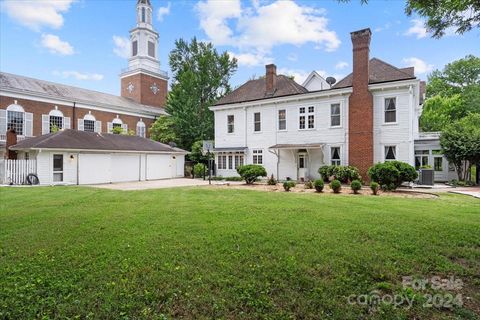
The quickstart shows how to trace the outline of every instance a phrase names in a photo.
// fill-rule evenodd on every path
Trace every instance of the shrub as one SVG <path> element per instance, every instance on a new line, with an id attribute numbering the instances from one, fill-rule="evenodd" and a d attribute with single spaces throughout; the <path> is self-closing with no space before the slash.
<path id="1" fill-rule="evenodd" d="M 362 186 L 361 182 L 358 180 L 353 180 L 351 184 L 351 188 L 355 194 L 358 194 L 358 191 L 361 190 Z"/>
<path id="2" fill-rule="evenodd" d="M 296 183 L 293 181 L 285 181 L 283 184 L 283 188 L 284 188 L 286 192 L 290 191 L 291 188 L 295 187 Z"/>
<path id="3" fill-rule="evenodd" d="M 197 177 L 202 177 L 206 174 L 207 168 L 205 164 L 201 163 L 196 163 L 193 168 L 194 176 Z"/>
<path id="4" fill-rule="evenodd" d="M 267 176 L 266 170 L 263 166 L 259 165 L 249 164 L 251 165 L 247 165 L 239 166 L 237 169 L 238 174 L 244 179 L 247 184 L 253 184 L 259 177 L 263 177 Z"/>
<path id="5" fill-rule="evenodd" d="M 343 183 L 347 183 L 354 180 L 360 180 L 361 177 L 357 168 L 352 166 L 346 166 L 328 165 L 320 167 L 318 171 L 322 177 L 325 182 L 328 182 L 330 177 L 334 176 L 333 177 Z"/>
<path id="6" fill-rule="evenodd" d="M 273 173 L 268 180 L 267 183 L 269 185 L 276 185 L 277 183 L 276 178 L 275 180 Z"/>
<path id="7" fill-rule="evenodd" d="M 314 186 L 316 191 L 318 192 L 322 192 L 324 187 L 324 181 L 322 179 L 318 179 L 314 181 Z"/>
<path id="8" fill-rule="evenodd" d="M 231 176 L 233 177 L 226 177 L 225 180 L 228 181 L 243 181 L 243 178 L 241 177 L 235 176 Z"/>
<path id="9" fill-rule="evenodd" d="M 340 193 L 341 189 L 341 183 L 340 181 L 335 179 L 336 180 L 334 180 L 330 183 L 330 187 L 333 191 L 335 193 Z"/>
<path id="10" fill-rule="evenodd" d="M 379 183 L 382 190 L 394 190 L 398 187 L 404 182 L 410 182 L 415 180 L 418 176 L 418 175 L 414 167 L 406 163 L 398 161 L 389 161 L 391 162 L 378 163 L 368 169 L 368 175 L 372 181 Z"/>
<path id="11" fill-rule="evenodd" d="M 122 127 L 120 127 L 116 126 L 118 127 L 114 127 L 111 129 L 111 133 L 114 134 L 124 134 L 124 131 Z"/>
<path id="12" fill-rule="evenodd" d="M 376 182 L 371 182 L 370 184 L 370 188 L 372 191 L 373 195 L 377 195 L 378 193 L 379 188 L 379 184 Z"/>
<path id="13" fill-rule="evenodd" d="M 305 189 L 312 189 L 314 188 L 313 181 L 309 180 L 307 180 L 304 185 Z"/>
<path id="14" fill-rule="evenodd" d="M 225 180 L 225 178 L 221 176 L 215 176 L 211 177 L 211 180 L 214 181 L 221 181 Z"/>

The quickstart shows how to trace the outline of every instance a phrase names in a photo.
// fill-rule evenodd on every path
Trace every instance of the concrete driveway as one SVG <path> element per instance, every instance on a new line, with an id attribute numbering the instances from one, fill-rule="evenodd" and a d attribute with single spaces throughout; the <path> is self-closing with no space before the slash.
<path id="1" fill-rule="evenodd" d="M 180 187 L 203 186 L 208 186 L 208 180 L 193 179 L 181 178 L 177 178 L 173 179 L 169 179 L 146 181 L 142 181 L 119 183 L 106 184 L 92 185 L 88 185 L 91 187 L 102 188 L 116 190 L 139 190 L 154 189 L 167 188 Z M 212 181 L 212 185 L 220 185 L 225 184 L 225 181 Z"/>

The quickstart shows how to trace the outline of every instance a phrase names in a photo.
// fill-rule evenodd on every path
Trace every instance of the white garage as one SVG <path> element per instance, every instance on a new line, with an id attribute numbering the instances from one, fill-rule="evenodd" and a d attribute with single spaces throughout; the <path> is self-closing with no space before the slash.
<path id="1" fill-rule="evenodd" d="M 37 174 L 41 184 L 76 184 L 81 185 L 164 179 L 184 176 L 184 161 L 187 151 L 137 136 L 105 134 L 72 130 L 65 130 L 59 132 L 45 135 L 21 141 L 10 149 L 18 152 L 20 158 L 36 159 L 37 165 Z"/>

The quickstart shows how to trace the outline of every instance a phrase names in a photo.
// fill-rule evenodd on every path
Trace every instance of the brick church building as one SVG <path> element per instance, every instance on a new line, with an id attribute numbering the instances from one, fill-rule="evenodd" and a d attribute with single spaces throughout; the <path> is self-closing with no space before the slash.
<path id="1" fill-rule="evenodd" d="M 159 34 L 153 29 L 152 18 L 153 11 L 150 0 L 138 0 L 136 7 L 136 26 L 130 31 L 131 51 L 127 69 L 122 70 L 120 77 L 121 81 L 121 92 L 119 96 L 94 91 L 3 72 L 0 73 L 0 151 L 0 158 L 3 158 L 4 148 L 6 141 L 6 134 L 9 129 L 14 129 L 19 140 L 42 135 L 60 129 L 72 129 L 102 133 L 111 133 L 116 127 L 121 128 L 123 132 L 133 133 L 142 137 L 149 137 L 148 129 L 158 116 L 166 114 L 164 110 L 168 87 L 168 78 L 166 72 L 161 70 L 158 55 L 158 46 Z"/>

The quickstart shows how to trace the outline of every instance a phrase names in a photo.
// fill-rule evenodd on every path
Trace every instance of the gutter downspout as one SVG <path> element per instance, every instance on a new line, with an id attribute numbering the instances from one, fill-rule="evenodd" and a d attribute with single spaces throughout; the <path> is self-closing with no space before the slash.
<path id="1" fill-rule="evenodd" d="M 72 122 L 72 129 L 76 130 L 77 129 L 76 122 L 77 124 L 76 113 L 76 103 L 74 100 L 73 104 L 72 119 L 73 124 Z"/>

